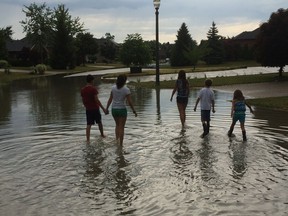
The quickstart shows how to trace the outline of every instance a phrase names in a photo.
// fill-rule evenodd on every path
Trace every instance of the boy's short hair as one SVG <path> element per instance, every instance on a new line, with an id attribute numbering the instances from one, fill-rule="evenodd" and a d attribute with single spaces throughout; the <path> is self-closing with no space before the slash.
<path id="1" fill-rule="evenodd" d="M 87 83 L 89 83 L 94 80 L 94 77 L 90 74 L 88 75 L 87 75 L 86 79 Z"/>
<path id="2" fill-rule="evenodd" d="M 207 79 L 206 81 L 205 79 L 205 86 L 210 87 L 212 84 L 212 80 L 211 79 Z"/>

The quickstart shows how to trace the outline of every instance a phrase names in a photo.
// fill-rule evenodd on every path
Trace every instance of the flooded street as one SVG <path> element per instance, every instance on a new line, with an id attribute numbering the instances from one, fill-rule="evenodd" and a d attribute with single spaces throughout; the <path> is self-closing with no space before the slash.
<path id="1" fill-rule="evenodd" d="M 288 215 L 288 112 L 268 110 L 256 107 L 254 116 L 247 111 L 246 122 L 247 142 L 242 141 L 239 123 L 234 128 L 235 137 L 229 139 L 226 135 L 231 122 L 230 114 L 232 93 L 219 91 L 215 91 L 216 113 L 212 115 L 210 135 L 203 139 L 199 137 L 203 131 L 200 120 L 200 110 L 193 112 L 198 89 L 192 90 L 187 110 L 187 129 L 182 131 L 176 101 L 170 102 L 171 90 L 138 89 L 130 86 L 135 107 L 139 116 L 135 119 L 129 107 L 123 148 L 118 147 L 114 139 L 114 121 L 111 115 L 101 115 L 107 138 L 101 139 L 97 126 L 92 127 L 91 133 L 92 137 L 90 146 L 85 141 L 85 129 L 86 125 L 85 112 L 80 95 L 80 89 L 85 83 L 85 76 L 65 78 L 58 76 L 13 82 L 11 85 L 0 87 L 0 215 L 16 216 L 21 215 L 105 215 L 166 215 L 269 215 Z M 112 84 L 103 83 L 99 79 L 97 85 L 99 89 L 101 102 L 106 105 Z"/>

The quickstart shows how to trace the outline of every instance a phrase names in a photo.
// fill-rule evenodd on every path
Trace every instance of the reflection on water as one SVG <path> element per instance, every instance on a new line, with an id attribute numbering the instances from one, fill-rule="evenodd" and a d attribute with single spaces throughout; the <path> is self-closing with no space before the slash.
<path id="1" fill-rule="evenodd" d="M 233 176 L 234 178 L 239 179 L 245 175 L 247 169 L 246 156 L 246 147 L 247 143 L 246 142 L 242 143 L 233 143 L 232 141 L 230 147 L 232 151 L 231 154 L 232 161 L 233 167 L 232 165 Z"/>
<path id="2" fill-rule="evenodd" d="M 65 78 L 54 76 L 16 82 L 0 88 L 0 195 L 0 215 L 184 215 L 286 215 L 288 211 L 287 184 L 288 180 L 288 124 L 286 112 L 266 110 L 255 107 L 255 116 L 247 114 L 246 126 L 248 141 L 243 143 L 239 124 L 234 128 L 235 136 L 230 139 L 226 136 L 230 123 L 231 93 L 216 92 L 216 113 L 212 114 L 211 133 L 204 140 L 200 138 L 201 130 L 200 113 L 193 110 L 198 89 L 191 92 L 187 109 L 187 128 L 182 131 L 176 101 L 170 102 L 171 90 L 160 90 L 142 89 L 131 86 L 133 100 L 139 116 L 135 119 L 130 110 L 125 130 L 124 147 L 120 148 L 114 141 L 114 121 L 110 115 L 102 115 L 104 128 L 108 138 L 102 139 L 96 126 L 90 131 L 93 138 L 90 146 L 85 143 L 85 113 L 79 93 L 81 88 L 85 83 L 85 78 Z M 111 85 L 97 80 L 101 100 L 105 105 L 110 93 Z"/>

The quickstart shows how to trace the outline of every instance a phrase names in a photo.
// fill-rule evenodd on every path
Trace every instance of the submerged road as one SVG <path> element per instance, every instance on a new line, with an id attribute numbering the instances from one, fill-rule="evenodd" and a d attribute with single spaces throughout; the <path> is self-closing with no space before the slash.
<path id="1" fill-rule="evenodd" d="M 234 85 L 218 86 L 213 87 L 214 90 L 232 92 L 236 89 L 240 89 L 244 92 L 247 97 L 254 98 L 278 97 L 281 96 L 288 96 L 288 82 L 271 82 L 267 83 L 241 84 Z M 256 67 L 250 67 L 241 69 L 218 71 L 204 72 L 197 72 L 187 73 L 187 78 L 206 78 L 236 76 L 246 75 L 261 74 L 268 74 L 273 73 L 278 74 L 278 68 Z M 102 76 L 113 73 L 127 73 L 129 70 L 129 68 L 123 68 L 119 69 L 112 69 L 80 73 L 69 75 L 64 77 L 72 77 L 85 76 L 89 74 L 94 75 Z M 155 75 L 151 75 L 147 76 L 132 76 L 127 79 L 130 81 L 141 81 L 139 82 L 155 81 Z M 174 74 L 170 74 L 160 75 L 160 80 L 177 80 L 177 73 Z M 142 69 L 145 70 L 152 70 L 150 69 Z M 287 72 L 287 70 L 284 71 Z"/>
<path id="2" fill-rule="evenodd" d="M 196 72 L 187 72 L 187 78 L 206 78 L 221 77 L 246 75 L 261 74 L 278 73 L 278 68 L 274 67 L 273 68 L 263 67 L 248 67 L 248 68 L 229 70 L 218 71 Z M 113 73 L 127 73 L 129 70 L 129 68 L 119 68 L 117 69 L 110 69 L 94 71 L 85 72 L 81 73 L 73 74 L 65 76 L 66 77 L 74 77 L 85 76 L 89 74 L 97 76 L 102 76 Z M 138 76 L 135 75 L 128 78 L 129 81 L 141 81 L 139 82 L 155 81 L 155 75 L 151 75 L 145 76 L 142 75 Z M 168 74 L 160 75 L 160 81 L 169 80 L 173 80 L 177 79 L 177 73 L 173 74 Z M 143 71 L 148 70 L 152 70 L 150 69 L 143 69 Z M 284 71 L 287 72 L 287 70 Z"/>

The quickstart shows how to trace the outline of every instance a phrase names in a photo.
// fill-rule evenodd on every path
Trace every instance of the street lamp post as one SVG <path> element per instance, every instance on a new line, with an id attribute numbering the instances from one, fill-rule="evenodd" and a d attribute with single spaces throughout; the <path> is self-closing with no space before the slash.
<path id="1" fill-rule="evenodd" d="M 159 24 L 158 20 L 159 14 L 160 0 L 153 0 L 154 8 L 155 8 L 156 22 L 156 85 L 158 86 L 160 85 L 159 72 Z"/>
<path id="2" fill-rule="evenodd" d="M 41 62 L 41 64 L 43 64 L 43 60 L 42 45 L 42 36 L 41 38 L 42 32 L 40 28 L 37 33 L 38 33 L 39 39 L 40 44 L 39 42 L 40 48 Z"/>

